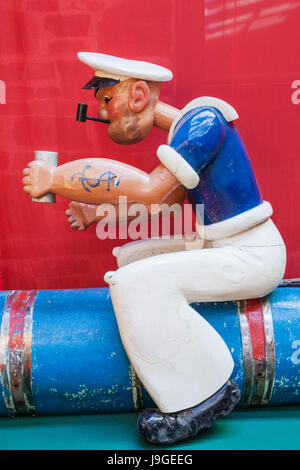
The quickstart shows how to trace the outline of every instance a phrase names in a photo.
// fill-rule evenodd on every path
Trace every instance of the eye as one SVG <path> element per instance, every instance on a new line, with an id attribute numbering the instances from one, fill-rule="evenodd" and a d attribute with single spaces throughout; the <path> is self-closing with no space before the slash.
<path id="1" fill-rule="evenodd" d="M 104 102 L 107 104 L 112 98 L 111 96 L 110 98 L 107 96 L 104 97 Z"/>

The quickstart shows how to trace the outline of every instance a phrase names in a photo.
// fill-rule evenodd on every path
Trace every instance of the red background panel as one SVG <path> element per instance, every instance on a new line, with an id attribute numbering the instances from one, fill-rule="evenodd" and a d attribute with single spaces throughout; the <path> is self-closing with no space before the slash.
<path id="1" fill-rule="evenodd" d="M 158 164 L 155 148 L 166 141 L 166 133 L 154 128 L 143 142 L 132 146 L 120 146 L 109 140 L 104 125 L 91 122 L 84 124 L 75 121 L 77 101 L 89 103 L 89 115 L 96 115 L 97 105 L 92 92 L 80 89 L 91 77 L 93 71 L 77 60 L 76 51 L 92 51 L 150 61 L 172 69 L 174 76 L 173 81 L 163 85 L 161 99 L 179 108 L 198 96 L 209 95 L 226 100 L 236 108 L 240 116 L 237 125 L 249 152 L 264 198 L 273 204 L 274 219 L 286 242 L 288 250 L 288 265 L 286 277 L 300 277 L 300 261 L 298 205 L 300 154 L 299 123 L 300 113 L 299 94 L 291 85 L 300 78 L 299 29 L 300 1 L 251 0 L 37 0 L 8 0 L 0 5 L 0 80 L 6 84 L 6 104 L 0 95 L 1 254 L 2 288 L 9 289 L 91 287 L 104 285 L 103 276 L 106 271 L 117 267 L 111 253 L 112 247 L 125 242 L 116 240 L 104 241 L 97 239 L 94 225 L 84 232 L 71 231 L 64 215 L 68 202 L 58 196 L 56 204 L 35 204 L 22 192 L 22 170 L 33 157 L 34 149 L 58 151 L 60 164 L 83 157 L 108 157 L 127 162 L 149 172 Z"/>

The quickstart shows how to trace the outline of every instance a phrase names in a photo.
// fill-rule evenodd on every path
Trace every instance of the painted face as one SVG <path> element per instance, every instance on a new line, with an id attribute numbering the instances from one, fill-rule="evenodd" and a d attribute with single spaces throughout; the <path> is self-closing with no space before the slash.
<path id="1" fill-rule="evenodd" d="M 114 85 L 98 89 L 95 95 L 96 99 L 99 101 L 98 114 L 101 119 L 105 119 L 110 121 L 107 130 L 109 136 L 114 142 L 122 144 L 131 143 L 129 141 L 128 128 L 132 119 L 131 113 L 128 104 L 128 88 L 125 83 L 121 83 Z"/>
<path id="2" fill-rule="evenodd" d="M 100 102 L 98 110 L 99 117 L 110 121 L 107 130 L 109 137 L 115 142 L 121 144 L 132 144 L 141 141 L 149 132 L 153 124 L 154 116 L 154 105 L 148 105 L 149 100 L 143 105 L 141 111 L 135 109 L 135 98 L 138 102 L 138 93 L 136 98 L 133 89 L 134 80 L 129 79 L 114 85 L 98 89 L 95 94 L 96 99 Z"/>

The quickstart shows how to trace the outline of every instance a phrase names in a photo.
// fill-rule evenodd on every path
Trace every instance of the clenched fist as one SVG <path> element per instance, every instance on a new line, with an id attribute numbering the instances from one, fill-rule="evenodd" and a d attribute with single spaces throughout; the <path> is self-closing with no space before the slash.
<path id="1" fill-rule="evenodd" d="M 85 230 L 88 226 L 97 221 L 96 216 L 96 211 L 98 206 L 81 203 L 73 201 L 69 205 L 69 207 L 66 211 L 66 215 L 68 216 L 68 221 L 72 229 L 77 229 L 80 231 Z"/>
<path id="2" fill-rule="evenodd" d="M 24 192 L 30 195 L 31 197 L 38 198 L 52 191 L 51 190 L 53 175 L 55 168 L 44 161 L 31 161 L 28 165 L 23 171 L 24 176 L 22 181 L 23 183 L 23 188 Z"/>

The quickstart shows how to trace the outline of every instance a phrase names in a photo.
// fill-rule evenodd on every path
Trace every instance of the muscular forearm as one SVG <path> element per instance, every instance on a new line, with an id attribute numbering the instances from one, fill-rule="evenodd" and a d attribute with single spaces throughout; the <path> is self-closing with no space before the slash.
<path id="1" fill-rule="evenodd" d="M 137 202 L 142 203 L 146 205 L 157 204 L 170 201 L 175 202 L 182 202 L 183 198 L 183 193 L 176 178 L 164 167 L 160 164 L 152 173 L 148 174 L 136 168 L 126 164 L 107 159 L 84 159 L 71 162 L 54 169 L 51 180 L 51 191 L 66 198 L 89 204 L 102 204 L 108 203 L 118 205 L 119 196 L 127 196 L 129 204 Z"/>
<path id="2" fill-rule="evenodd" d="M 101 205 L 93 205 L 72 201 L 67 209 L 66 214 L 72 229 L 84 230 L 92 224 L 100 222 L 107 215 L 103 207 L 101 211 Z M 162 203 L 171 206 L 175 203 L 182 205 L 184 198 L 184 192 L 181 186 L 177 186 L 172 190 L 162 199 Z M 123 211 L 120 210 L 118 205 L 114 205 L 115 211 L 115 217 L 114 221 L 119 222 L 124 216 Z M 127 206 L 127 224 L 136 216 L 130 216 L 128 213 L 134 203 L 129 203 Z M 151 205 L 147 205 L 148 212 L 148 216 L 150 219 L 151 211 Z M 161 211 L 158 215 L 162 215 Z M 119 213 L 122 212 L 122 215 Z"/>
<path id="3" fill-rule="evenodd" d="M 152 211 L 152 204 L 160 205 L 161 204 L 165 204 L 170 206 L 176 203 L 181 205 L 184 200 L 184 189 L 175 181 L 173 176 L 160 164 L 148 177 L 148 200 L 146 203 L 149 218 Z M 101 207 L 101 205 L 87 204 L 80 202 L 72 201 L 66 213 L 69 222 L 72 228 L 76 229 L 83 230 L 93 223 L 97 223 L 102 220 L 105 215 L 105 211 Z M 115 220 L 118 222 L 124 216 L 123 209 L 120 211 L 118 201 L 117 203 L 109 202 L 115 206 Z M 127 201 L 126 209 L 128 222 L 135 217 L 128 214 L 132 205 L 136 203 L 136 201 L 130 202 Z M 156 190 L 158 185 L 159 191 Z M 120 214 L 122 211 L 122 217 Z"/>
<path id="4" fill-rule="evenodd" d="M 184 192 L 181 186 L 177 186 L 173 191 L 168 194 L 163 198 L 156 204 L 162 204 L 162 203 L 166 204 L 170 206 L 176 203 L 181 205 L 184 200 Z M 92 219 L 89 223 L 96 223 L 100 221 L 103 217 L 101 214 L 100 216 L 98 211 L 99 205 L 86 205 L 87 211 L 89 211 L 90 215 L 92 210 L 93 215 Z M 115 205 L 116 220 L 119 221 L 120 211 L 118 205 Z M 151 203 L 147 204 L 148 212 L 149 218 L 151 214 Z M 133 216 L 127 215 L 127 221 L 129 222 L 137 216 Z M 131 206 L 132 206 L 136 203 L 134 202 L 127 204 L 127 210 L 129 210 Z M 84 212 L 84 207 L 83 210 Z"/>

